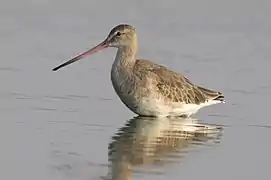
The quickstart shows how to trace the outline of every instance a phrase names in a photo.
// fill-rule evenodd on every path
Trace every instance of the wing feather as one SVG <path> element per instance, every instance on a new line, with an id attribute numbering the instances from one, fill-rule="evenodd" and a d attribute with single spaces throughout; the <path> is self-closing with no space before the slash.
<path id="1" fill-rule="evenodd" d="M 173 102 L 182 102 L 188 104 L 198 104 L 206 102 L 206 100 L 211 99 L 223 99 L 224 101 L 224 96 L 219 92 L 214 91 L 195 85 L 182 75 L 170 70 L 164 66 L 153 63 L 147 60 L 137 60 L 135 67 L 135 74 L 140 78 L 152 78 L 158 92 L 169 100 Z"/>

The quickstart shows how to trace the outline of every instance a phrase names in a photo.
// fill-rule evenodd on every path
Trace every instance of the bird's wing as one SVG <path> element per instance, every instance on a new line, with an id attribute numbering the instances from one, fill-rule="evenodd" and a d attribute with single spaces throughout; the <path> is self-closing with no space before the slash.
<path id="1" fill-rule="evenodd" d="M 140 77 L 143 78 L 147 76 L 152 79 L 156 87 L 156 90 L 171 101 L 174 102 L 182 102 L 188 104 L 198 104 L 206 102 L 208 100 L 224 100 L 224 96 L 221 93 L 198 86 L 189 81 L 186 77 L 171 70 L 161 65 L 155 64 L 147 60 L 136 60 L 135 70 Z"/>

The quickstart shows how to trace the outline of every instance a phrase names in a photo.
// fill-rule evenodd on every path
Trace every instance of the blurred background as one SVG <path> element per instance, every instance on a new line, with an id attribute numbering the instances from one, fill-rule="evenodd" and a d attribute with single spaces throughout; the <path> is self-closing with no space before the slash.
<path id="1" fill-rule="evenodd" d="M 270 77 L 271 37 L 271 2 L 262 0 L 257 1 L 247 0 L 189 0 L 151 0 L 147 1 L 117 0 L 113 1 L 99 0 L 80 0 L 76 1 L 52 0 L 1 1 L 0 12 L 0 51 L 1 55 L 0 66 L 0 144 L 0 179 L 14 180 L 21 179 L 57 180 L 68 179 L 177 179 L 181 178 L 196 179 L 200 178 L 217 179 L 267 179 L 269 175 L 271 145 L 269 141 L 271 124 L 268 111 L 271 91 Z M 188 77 L 192 82 L 225 93 L 226 104 L 211 106 L 200 110 L 193 119 L 174 119 L 176 120 L 139 118 L 123 105 L 114 91 L 110 81 L 110 69 L 116 53 L 116 49 L 108 49 L 54 73 L 52 68 L 97 44 L 104 39 L 112 28 L 121 23 L 126 23 L 134 26 L 137 30 L 139 41 L 138 58 L 144 58 L 166 66 Z"/>

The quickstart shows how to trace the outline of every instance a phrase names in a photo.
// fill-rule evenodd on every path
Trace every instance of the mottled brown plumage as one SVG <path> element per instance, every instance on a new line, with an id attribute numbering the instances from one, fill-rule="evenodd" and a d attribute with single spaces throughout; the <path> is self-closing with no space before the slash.
<path id="1" fill-rule="evenodd" d="M 184 76 L 169 69 L 164 66 L 156 64 L 150 61 L 141 59 L 136 59 L 137 47 L 138 49 L 136 30 L 131 25 L 121 24 L 112 29 L 106 39 L 102 43 L 91 49 L 53 69 L 54 71 L 60 68 L 79 60 L 88 55 L 98 51 L 107 47 L 114 47 L 118 49 L 116 57 L 111 70 L 111 79 L 114 89 L 122 101 L 127 107 L 138 115 L 149 116 L 189 116 L 195 113 L 202 107 L 224 102 L 224 97 L 222 93 L 201 87 L 192 83 Z"/>
<path id="2" fill-rule="evenodd" d="M 161 94 L 169 99 L 169 101 L 178 102 L 183 102 L 187 104 L 198 104 L 203 103 L 208 100 L 223 99 L 223 95 L 219 92 L 213 91 L 193 84 L 186 78 L 182 75 L 175 72 L 161 65 L 156 64 L 149 61 L 148 60 L 138 59 L 135 64 L 134 71 L 135 75 L 139 77 L 139 79 L 150 78 L 155 79 L 156 83 L 157 91 L 161 93 Z"/>

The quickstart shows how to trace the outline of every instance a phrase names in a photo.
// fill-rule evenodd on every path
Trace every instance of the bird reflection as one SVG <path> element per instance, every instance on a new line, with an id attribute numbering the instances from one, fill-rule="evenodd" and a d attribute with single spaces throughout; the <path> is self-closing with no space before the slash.
<path id="1" fill-rule="evenodd" d="M 199 124 L 197 119 L 189 118 L 162 118 L 140 117 L 135 117 L 135 118 L 128 120 L 126 124 L 118 130 L 118 132 L 113 136 L 108 148 L 109 150 L 109 171 L 106 179 L 121 180 L 132 179 L 132 173 L 151 173 L 148 172 L 151 167 L 155 167 L 161 165 L 165 165 L 171 162 L 179 162 L 186 153 L 189 153 L 190 147 L 194 147 L 200 145 L 205 145 L 209 143 L 218 143 L 222 134 L 222 128 L 215 125 Z M 139 169 L 147 166 L 148 171 Z"/>

